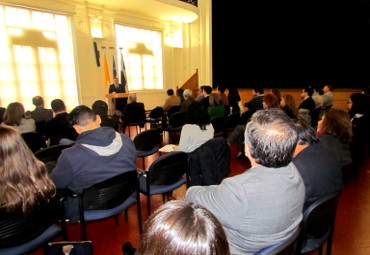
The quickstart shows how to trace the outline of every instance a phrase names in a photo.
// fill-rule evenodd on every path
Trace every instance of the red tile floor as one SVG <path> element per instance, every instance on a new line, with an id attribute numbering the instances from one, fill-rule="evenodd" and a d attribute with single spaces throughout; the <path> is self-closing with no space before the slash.
<path id="1" fill-rule="evenodd" d="M 370 254 L 370 161 L 368 157 L 357 176 L 350 177 L 347 182 L 340 200 L 337 214 L 332 251 L 332 255 L 363 255 Z M 128 222 L 125 222 L 123 214 L 119 218 L 120 220 L 118 226 L 114 218 L 93 222 L 87 223 L 87 238 L 92 241 L 94 252 L 95 255 L 122 255 L 121 247 L 123 242 L 131 242 L 135 248 L 140 238 L 139 234 L 137 216 L 137 208 L 134 206 L 128 210 Z M 246 159 L 241 160 L 235 159 L 236 151 L 235 147 L 231 145 L 231 176 L 239 174 L 249 167 L 249 161 Z M 69 240 L 76 241 L 80 241 L 80 227 L 78 223 L 75 225 L 67 225 Z M 154 210 L 162 204 L 162 195 L 157 195 L 152 197 L 152 210 Z M 184 185 L 173 193 L 173 199 L 182 199 L 186 190 Z M 146 196 L 141 197 L 142 216 L 144 223 L 147 218 L 146 207 Z M 158 155 L 147 157 L 145 165 L 148 166 Z M 43 249 L 39 249 L 29 254 L 32 255 L 40 255 L 44 254 Z M 61 237 L 57 237 L 54 241 L 62 241 Z M 138 160 L 138 167 L 141 168 L 141 160 Z M 132 138 L 135 134 L 135 131 L 130 133 Z"/>

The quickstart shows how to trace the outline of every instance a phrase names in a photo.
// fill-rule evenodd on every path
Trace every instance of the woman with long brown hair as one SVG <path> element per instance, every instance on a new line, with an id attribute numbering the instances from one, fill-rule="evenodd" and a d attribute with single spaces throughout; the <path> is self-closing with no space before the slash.
<path id="1" fill-rule="evenodd" d="M 280 104 L 281 108 L 287 115 L 293 119 L 297 119 L 298 115 L 298 108 L 292 95 L 288 94 L 283 96 L 281 101 Z"/>
<path id="2" fill-rule="evenodd" d="M 35 132 L 36 128 L 35 121 L 31 118 L 30 117 L 26 118 L 24 108 L 22 104 L 17 102 L 13 102 L 8 105 L 4 115 L 3 124 L 5 124 L 9 126 L 12 126 L 17 129 L 22 133 L 31 132 Z"/>

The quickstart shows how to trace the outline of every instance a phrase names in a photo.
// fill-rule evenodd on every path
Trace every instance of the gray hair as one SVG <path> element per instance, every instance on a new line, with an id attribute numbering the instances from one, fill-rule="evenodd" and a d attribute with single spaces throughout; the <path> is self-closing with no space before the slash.
<path id="1" fill-rule="evenodd" d="M 189 89 L 185 89 L 183 93 L 183 96 L 188 98 L 192 97 L 192 91 Z"/>

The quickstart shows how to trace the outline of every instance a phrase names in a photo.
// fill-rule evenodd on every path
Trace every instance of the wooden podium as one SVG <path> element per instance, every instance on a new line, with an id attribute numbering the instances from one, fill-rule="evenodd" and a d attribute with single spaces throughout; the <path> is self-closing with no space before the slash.
<path id="1" fill-rule="evenodd" d="M 129 98 L 127 97 L 131 94 L 136 94 L 134 93 L 109 93 L 111 94 L 106 94 L 105 97 L 108 98 L 108 114 L 110 115 L 114 115 L 116 110 L 115 105 L 113 102 L 114 99 L 119 98 Z"/>

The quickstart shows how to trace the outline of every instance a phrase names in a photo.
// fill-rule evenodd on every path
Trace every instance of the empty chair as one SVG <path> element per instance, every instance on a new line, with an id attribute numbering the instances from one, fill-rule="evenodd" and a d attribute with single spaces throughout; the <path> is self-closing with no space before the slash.
<path id="1" fill-rule="evenodd" d="M 136 203 L 138 212 L 139 230 L 141 233 L 141 213 L 139 199 L 139 192 L 137 192 L 138 182 L 138 175 L 136 169 L 131 171 L 130 171 L 108 179 L 83 190 L 82 194 L 74 193 L 64 189 L 65 194 L 71 197 L 77 197 L 79 200 L 79 206 L 80 214 L 79 218 L 81 226 L 81 236 L 82 240 L 86 240 L 86 225 L 88 221 L 98 220 L 114 216 L 118 216 L 119 213 L 123 212 Z"/>
<path id="2" fill-rule="evenodd" d="M 179 105 L 177 106 L 172 106 L 167 112 L 167 116 L 169 117 L 175 113 L 179 112 L 181 108 L 181 106 Z"/>
<path id="3" fill-rule="evenodd" d="M 331 254 L 331 247 L 335 223 L 335 219 L 340 192 L 336 192 L 320 199 L 308 207 L 305 211 L 303 217 L 302 227 L 300 235 L 297 241 L 296 250 L 294 254 L 297 255 L 318 250 L 320 255 L 322 254 L 322 248 L 324 243 L 327 242 L 327 249 L 326 254 L 329 255 Z"/>
<path id="4" fill-rule="evenodd" d="M 157 129 L 149 129 L 151 130 L 146 130 L 136 135 L 133 141 L 135 145 L 137 152 L 137 157 L 141 157 L 142 158 L 143 166 L 143 170 L 145 170 L 145 157 L 156 153 L 159 149 L 158 145 L 161 143 L 161 135 L 159 130 Z"/>
<path id="5" fill-rule="evenodd" d="M 148 117 L 146 118 L 145 119 L 145 123 L 149 123 L 151 126 L 152 127 L 156 127 L 157 124 L 161 121 L 163 116 L 164 116 L 164 111 L 163 107 L 159 107 L 159 106 L 151 110 Z"/>
<path id="6" fill-rule="evenodd" d="M 224 117 L 216 117 L 211 120 L 211 123 L 214 129 L 214 137 L 223 136 L 225 136 L 226 130 L 226 118 Z"/>
<path id="7" fill-rule="evenodd" d="M 188 160 L 186 152 L 171 152 L 167 154 L 162 156 L 161 156 L 153 162 L 150 166 L 148 171 L 143 171 L 139 179 L 140 183 L 140 192 L 147 196 L 147 206 L 148 216 L 151 212 L 151 208 L 150 199 L 152 195 L 161 194 L 165 194 L 171 192 L 186 183 L 188 187 L 189 180 L 188 173 Z M 184 179 L 184 175 L 186 176 Z"/>
<path id="8" fill-rule="evenodd" d="M 300 228 L 297 228 L 295 232 L 286 240 L 274 245 L 268 247 L 261 250 L 254 255 L 289 255 L 293 254 L 293 248 L 296 241 L 300 233 Z"/>
<path id="9" fill-rule="evenodd" d="M 59 235 L 62 230 L 53 222 L 52 215 L 52 211 L 50 205 L 45 205 L 38 208 L 33 209 L 30 213 L 25 216 L 21 213 L 6 215 L 0 212 L 0 254 L 5 255 L 16 255 L 23 254 L 44 246 L 55 237 Z"/>
<path id="10" fill-rule="evenodd" d="M 22 133 L 22 136 L 24 140 L 33 153 L 43 148 L 47 147 L 47 145 L 45 139 L 41 133 L 37 132 L 25 132 L 27 133 Z"/>
<path id="11" fill-rule="evenodd" d="M 72 146 L 74 144 L 70 144 L 66 145 L 55 145 L 44 148 L 37 151 L 34 154 L 36 157 L 37 158 L 44 163 L 51 162 L 56 162 L 58 159 L 63 150 Z"/>

